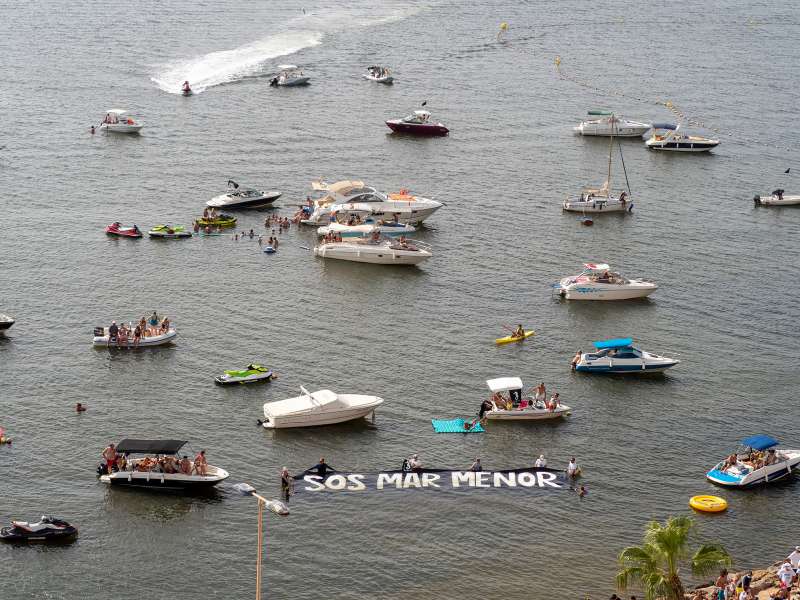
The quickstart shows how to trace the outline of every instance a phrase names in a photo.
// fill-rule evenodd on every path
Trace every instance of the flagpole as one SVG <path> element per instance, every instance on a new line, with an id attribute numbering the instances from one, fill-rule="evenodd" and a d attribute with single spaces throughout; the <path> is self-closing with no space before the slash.
<path id="1" fill-rule="evenodd" d="M 256 497 L 258 504 L 258 542 L 256 572 L 256 600 L 261 600 L 262 578 L 263 547 L 264 541 L 264 531 L 263 514 L 265 505 L 274 513 L 285 516 L 289 514 L 288 507 L 278 500 L 269 500 L 252 491 L 252 496 Z"/>

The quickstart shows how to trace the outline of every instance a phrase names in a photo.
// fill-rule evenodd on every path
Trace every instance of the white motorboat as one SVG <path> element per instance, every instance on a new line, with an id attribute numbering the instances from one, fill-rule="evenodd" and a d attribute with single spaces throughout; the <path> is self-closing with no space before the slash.
<path id="1" fill-rule="evenodd" d="M 339 222 L 347 222 L 351 216 L 356 216 L 364 220 L 405 223 L 417 226 L 443 206 L 441 202 L 413 195 L 406 189 L 402 189 L 397 193 L 384 194 L 360 181 L 341 181 L 331 185 L 321 181 L 314 181 L 311 186 L 316 190 L 326 192 L 325 196 L 313 202 L 313 210 L 307 219 L 302 219 L 301 223 L 312 225 L 326 225 L 331 222 L 333 213 Z"/>
<path id="2" fill-rule="evenodd" d="M 756 195 L 753 199 L 756 206 L 762 205 L 765 206 L 789 206 L 800 205 L 800 195 L 785 195 L 783 189 L 777 189 L 767 196 Z"/>
<path id="3" fill-rule="evenodd" d="M 388 68 L 377 66 L 372 66 L 367 69 L 367 72 L 362 75 L 367 80 L 383 84 L 392 84 L 394 79 Z"/>
<path id="4" fill-rule="evenodd" d="M 103 131 L 114 133 L 123 133 L 128 134 L 137 133 L 142 129 L 143 125 L 134 121 L 125 110 L 119 109 L 109 109 L 99 127 Z"/>
<path id="5" fill-rule="evenodd" d="M 611 272 L 608 264 L 585 263 L 583 272 L 574 276 L 565 278 L 553 286 L 558 291 L 560 296 L 568 300 L 622 300 L 643 298 L 648 296 L 658 289 L 657 284 L 651 280 L 639 279 L 628 279 L 615 272 Z"/>
<path id="6" fill-rule="evenodd" d="M 187 442 L 182 440 L 153 440 L 123 439 L 115 448 L 117 454 L 129 455 L 144 455 L 136 458 L 127 458 L 127 464 L 124 470 L 108 472 L 105 463 L 98 469 L 100 473 L 100 481 L 110 485 L 168 490 L 200 490 L 212 487 L 229 477 L 229 473 L 220 467 L 206 465 L 204 474 L 201 474 L 202 466 L 197 468 L 194 461 L 189 461 L 189 473 L 177 472 L 168 472 L 176 469 L 171 468 L 172 460 L 170 466 L 164 463 L 163 457 L 176 455 Z"/>
<path id="7" fill-rule="evenodd" d="M 319 227 L 317 231 L 319 236 L 324 236 L 330 234 L 339 234 L 342 238 L 353 237 L 359 237 L 363 238 L 372 236 L 376 231 L 379 235 L 388 236 L 406 235 L 417 231 L 417 229 L 411 225 L 400 223 L 369 222 L 356 225 L 351 225 L 335 222 L 329 225 Z"/>
<path id="8" fill-rule="evenodd" d="M 362 418 L 367 416 L 383 403 L 383 399 L 376 396 L 348 394 L 338 394 L 328 390 L 321 390 L 311 393 L 301 386 L 302 395 L 281 401 L 265 403 L 263 408 L 265 419 L 262 423 L 264 427 L 270 429 L 314 426 L 335 424 Z"/>
<path id="9" fill-rule="evenodd" d="M 679 131 L 679 125 L 664 123 L 652 125 L 652 136 L 644 142 L 648 148 L 653 150 L 685 152 L 706 152 L 719 145 L 720 140 L 693 135 L 684 134 Z"/>
<path id="10" fill-rule="evenodd" d="M 0 313 L 0 332 L 3 332 L 9 329 L 15 322 L 13 318 L 5 314 Z"/>
<path id="11" fill-rule="evenodd" d="M 490 401 L 492 405 L 491 410 L 484 411 L 484 417 L 490 420 L 515 421 L 533 421 L 558 419 L 571 415 L 571 407 L 558 403 L 552 403 L 523 394 L 523 384 L 520 377 L 501 377 L 485 381 L 491 393 Z"/>
<path id="12" fill-rule="evenodd" d="M 126 348 L 149 347 L 159 346 L 171 343 L 175 340 L 177 333 L 174 327 L 170 327 L 167 332 L 144 336 L 135 344 L 132 329 L 130 334 L 125 338 L 118 336 L 109 340 L 109 327 L 97 327 L 94 329 L 93 346 L 107 346 L 113 348 L 121 347 Z"/>
<path id="13" fill-rule="evenodd" d="M 304 75 L 303 71 L 296 65 L 278 65 L 279 73 L 269 81 L 271 86 L 288 87 L 305 85 L 309 83 L 310 77 Z"/>
<path id="14" fill-rule="evenodd" d="M 605 111 L 588 111 L 589 119 L 583 121 L 577 126 L 572 129 L 577 133 L 586 136 L 640 137 L 652 128 L 652 124 L 630 120 L 624 117 L 618 117 L 611 112 Z"/>
<path id="15" fill-rule="evenodd" d="M 596 352 L 582 353 L 573 360 L 573 367 L 577 372 L 638 374 L 645 373 L 660 372 L 679 364 L 679 360 L 670 358 L 644 351 L 634 346 L 632 338 L 620 338 L 593 342 Z"/>
<path id="16" fill-rule="evenodd" d="M 770 436 L 761 434 L 749 437 L 742 441 L 738 450 L 710 470 L 706 475 L 708 480 L 720 486 L 734 488 L 747 488 L 782 481 L 791 476 L 800 464 L 800 450 L 781 449 L 777 447 L 779 442 Z"/>
<path id="17" fill-rule="evenodd" d="M 314 249 L 314 254 L 319 257 L 365 263 L 391 265 L 418 265 L 433 256 L 427 245 L 417 241 L 412 242 L 407 240 L 366 240 L 350 239 L 340 242 L 326 242 L 318 244 Z"/>
<path id="18" fill-rule="evenodd" d="M 274 201 L 282 195 L 279 191 L 265 191 L 250 189 L 241 189 L 236 182 L 229 180 L 228 183 L 229 191 L 225 194 L 217 196 L 206 202 L 206 206 L 223 209 L 239 209 L 260 208 L 271 205 Z"/>

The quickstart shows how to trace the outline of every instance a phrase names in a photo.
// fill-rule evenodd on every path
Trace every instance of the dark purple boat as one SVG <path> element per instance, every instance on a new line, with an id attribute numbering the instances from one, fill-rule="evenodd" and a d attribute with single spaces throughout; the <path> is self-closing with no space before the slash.
<path id="1" fill-rule="evenodd" d="M 429 121 L 431 115 L 428 111 L 422 110 L 416 110 L 413 114 L 402 119 L 395 119 L 386 121 L 387 126 L 395 132 L 423 136 L 446 136 L 449 132 L 448 128 L 441 123 Z"/>

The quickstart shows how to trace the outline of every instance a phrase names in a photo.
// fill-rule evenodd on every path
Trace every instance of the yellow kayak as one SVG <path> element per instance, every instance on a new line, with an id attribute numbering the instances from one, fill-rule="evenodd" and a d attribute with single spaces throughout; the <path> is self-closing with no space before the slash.
<path id="1" fill-rule="evenodd" d="M 725 510 L 728 505 L 727 501 L 720 497 L 708 495 L 699 495 L 691 498 L 689 502 L 690 507 L 696 510 L 704 512 L 720 512 Z"/>
<path id="2" fill-rule="evenodd" d="M 509 336 L 495 339 L 495 343 L 498 345 L 508 344 L 509 343 L 522 341 L 535 334 L 535 330 L 527 330 L 522 337 Z"/>

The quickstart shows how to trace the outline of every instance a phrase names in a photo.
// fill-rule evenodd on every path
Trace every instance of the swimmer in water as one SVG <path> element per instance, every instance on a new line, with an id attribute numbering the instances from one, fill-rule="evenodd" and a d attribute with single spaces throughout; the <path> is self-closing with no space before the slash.
<path id="1" fill-rule="evenodd" d="M 78 413 L 86 411 L 87 409 L 82 403 L 78 402 L 79 403 L 76 403 L 75 409 Z"/>

